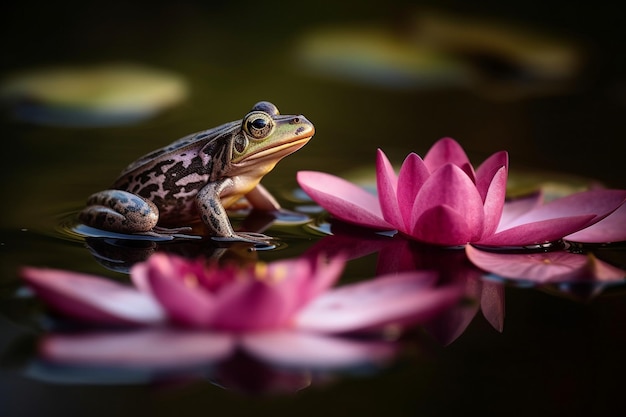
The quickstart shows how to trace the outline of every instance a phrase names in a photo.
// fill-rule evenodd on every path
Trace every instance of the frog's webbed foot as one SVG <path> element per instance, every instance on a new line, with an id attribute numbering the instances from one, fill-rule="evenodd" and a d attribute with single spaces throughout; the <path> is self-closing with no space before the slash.
<path id="1" fill-rule="evenodd" d="M 186 233 L 193 231 L 192 227 L 188 226 L 172 228 L 168 228 L 159 226 L 155 226 L 152 230 L 154 232 L 158 234 L 169 235 L 173 234 Z"/>
<path id="2" fill-rule="evenodd" d="M 186 227 L 168 228 L 157 226 L 150 230 L 145 232 L 137 233 L 135 234 L 149 236 L 157 238 L 168 239 L 182 238 L 185 239 L 201 239 L 201 236 L 194 235 L 192 234 L 187 234 L 192 231 L 192 227 L 184 226 Z"/>
<path id="3" fill-rule="evenodd" d="M 239 232 L 229 236 L 212 236 L 211 239 L 215 241 L 222 242 L 240 242 L 251 243 L 256 246 L 260 246 L 271 247 L 275 246 L 272 242 L 274 238 L 260 233 L 246 232 Z"/>

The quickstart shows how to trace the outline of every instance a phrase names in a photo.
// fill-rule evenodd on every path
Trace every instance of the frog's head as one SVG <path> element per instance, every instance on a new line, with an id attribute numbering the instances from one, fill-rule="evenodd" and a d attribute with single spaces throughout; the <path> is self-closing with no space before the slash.
<path id="1" fill-rule="evenodd" d="M 254 105 L 252 109 L 242 120 L 240 130 L 232 137 L 231 148 L 231 168 L 235 173 L 253 172 L 259 176 L 263 176 L 272 169 L 281 159 L 303 147 L 312 137 L 314 133 L 314 125 L 301 115 L 281 115 L 274 104 L 263 101 Z"/>

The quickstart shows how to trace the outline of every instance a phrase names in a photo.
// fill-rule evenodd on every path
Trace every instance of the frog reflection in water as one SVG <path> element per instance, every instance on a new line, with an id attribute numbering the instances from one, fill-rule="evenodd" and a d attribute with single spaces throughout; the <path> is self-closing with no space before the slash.
<path id="1" fill-rule="evenodd" d="M 175 234 L 200 218 L 213 238 L 218 240 L 266 243 L 272 238 L 258 233 L 235 233 L 225 209 L 232 207 L 244 197 L 254 209 L 269 211 L 280 210 L 280 205 L 259 182 L 284 157 L 298 150 L 310 140 L 314 133 L 314 125 L 301 115 L 280 115 L 276 106 L 268 102 L 258 102 L 242 120 L 230 122 L 214 128 L 186 136 L 165 147 L 155 150 L 132 163 L 123 171 L 110 189 L 99 192 L 89 197 L 86 208 L 80 212 L 79 218 L 86 225 L 114 232 L 145 234 L 159 236 Z"/>

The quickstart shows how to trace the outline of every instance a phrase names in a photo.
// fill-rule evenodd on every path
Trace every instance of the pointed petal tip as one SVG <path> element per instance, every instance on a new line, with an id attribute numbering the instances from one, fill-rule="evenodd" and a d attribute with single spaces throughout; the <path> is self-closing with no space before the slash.
<path id="1" fill-rule="evenodd" d="M 582 243 L 607 243 L 622 242 L 626 241 L 626 204 L 622 204 L 617 210 L 598 222 L 586 228 L 563 238 L 568 241 Z"/>
<path id="2" fill-rule="evenodd" d="M 33 289 L 37 295 L 53 309 L 68 317 L 97 324 L 114 325 L 142 325 L 157 324 L 163 322 L 165 318 L 163 310 L 150 296 L 131 287 L 102 277 L 74 272 L 48 268 L 30 267 L 23 267 L 20 271 L 22 277 Z"/>
<path id="3" fill-rule="evenodd" d="M 433 145 L 433 147 L 436 146 L 450 145 L 455 146 L 461 146 L 457 140 L 453 138 L 448 136 L 444 136 L 437 140 Z"/>
<path id="4" fill-rule="evenodd" d="M 439 168 L 446 164 L 451 163 L 459 167 L 471 178 L 472 182 L 475 182 L 475 171 L 463 147 L 455 140 L 449 137 L 445 137 L 437 141 L 427 152 L 423 159 L 425 164 L 430 172 L 433 173 Z"/>
<path id="5" fill-rule="evenodd" d="M 461 293 L 459 289 L 453 286 L 436 288 L 431 287 L 434 271 L 414 271 L 380 276 L 375 279 L 341 286 L 326 293 L 301 310 L 296 318 L 296 326 L 302 330 L 327 333 L 342 333 L 380 329 L 387 325 L 394 324 L 404 325 L 422 322 L 448 307 L 459 299 Z"/>
<path id="6" fill-rule="evenodd" d="M 554 242 L 586 226 L 595 217 L 592 215 L 583 215 L 570 217 L 556 218 L 526 223 L 503 230 L 474 242 L 472 242 L 480 245 L 494 247 L 517 247 Z"/>
<path id="7" fill-rule="evenodd" d="M 345 222 L 381 230 L 394 230 L 394 226 L 384 220 L 378 198 L 364 189 L 342 178 L 326 173 L 314 171 L 300 171 L 297 176 L 297 180 L 304 191 L 318 204 L 335 217 Z"/>

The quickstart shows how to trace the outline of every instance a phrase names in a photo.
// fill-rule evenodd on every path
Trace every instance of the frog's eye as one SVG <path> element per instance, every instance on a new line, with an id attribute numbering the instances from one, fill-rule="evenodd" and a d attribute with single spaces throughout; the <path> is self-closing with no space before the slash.
<path id="1" fill-rule="evenodd" d="M 261 139 L 265 138 L 270 135 L 273 129 L 274 125 L 273 119 L 265 113 L 261 112 L 253 112 L 247 116 L 244 122 L 243 126 L 245 131 L 254 139 Z"/>

